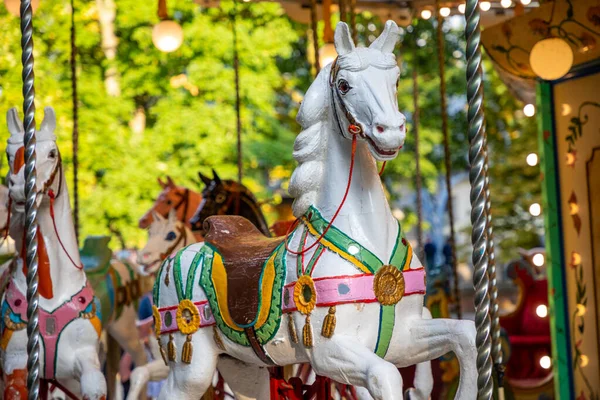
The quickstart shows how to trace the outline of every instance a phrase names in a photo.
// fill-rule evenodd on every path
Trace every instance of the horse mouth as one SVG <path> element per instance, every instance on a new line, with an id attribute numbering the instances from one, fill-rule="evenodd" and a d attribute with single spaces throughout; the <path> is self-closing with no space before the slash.
<path id="1" fill-rule="evenodd" d="M 395 156 L 398 152 L 403 146 L 401 145 L 395 148 L 388 149 L 379 147 L 371 137 L 367 136 L 366 137 L 366 138 L 368 142 L 371 146 L 373 150 L 381 156 L 384 157 L 388 157 Z"/>

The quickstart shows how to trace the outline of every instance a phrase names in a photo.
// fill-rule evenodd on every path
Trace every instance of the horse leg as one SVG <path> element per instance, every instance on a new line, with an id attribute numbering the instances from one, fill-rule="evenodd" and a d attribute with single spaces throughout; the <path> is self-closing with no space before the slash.
<path id="1" fill-rule="evenodd" d="M 212 330 L 206 329 L 201 329 L 192 336 L 193 353 L 191 362 L 189 364 L 181 362 L 180 357 L 182 348 L 185 341 L 185 336 L 179 333 L 174 334 L 175 343 L 176 349 L 177 361 L 169 362 L 170 369 L 167 381 L 163 387 L 158 398 L 160 400 L 168 400 L 172 399 L 185 400 L 197 400 L 212 384 L 213 377 L 216 369 L 219 352 L 213 339 Z"/>
<path id="2" fill-rule="evenodd" d="M 90 347 L 89 350 L 80 350 L 75 361 L 75 369 L 80 381 L 82 398 L 86 400 L 105 400 L 106 398 L 107 390 L 106 381 L 101 371 L 101 367 L 99 362 L 98 355 L 95 347 Z"/>
<path id="3" fill-rule="evenodd" d="M 220 356 L 218 359 L 217 368 L 225 381 L 233 391 L 237 400 L 256 399 L 260 400 L 269 398 L 270 394 L 270 377 L 267 368 L 260 367 L 248 364 L 228 356 Z"/>
<path id="4" fill-rule="evenodd" d="M 431 361 L 428 360 L 418 364 L 416 366 L 414 381 L 414 388 L 409 388 L 406 393 L 408 399 L 413 400 L 425 400 L 429 399 L 433 388 L 433 377 L 431 365 Z M 428 309 L 424 307 L 423 310 L 423 319 L 430 320 L 432 319 L 432 315 Z"/>
<path id="5" fill-rule="evenodd" d="M 477 372 L 476 365 L 477 351 L 475 343 L 476 330 L 473 322 L 465 320 L 437 319 L 414 319 L 397 325 L 402 330 L 395 336 L 403 338 L 401 347 L 397 348 L 395 353 L 398 360 L 397 364 L 401 367 L 424 362 L 440 357 L 449 352 L 454 352 L 460 364 L 460 379 L 456 399 L 475 399 L 477 394 Z"/>
<path id="6" fill-rule="evenodd" d="M 402 400 L 403 386 L 402 378 L 396 366 L 384 360 L 360 343 L 342 335 L 334 336 L 331 339 L 320 341 L 309 354 L 312 366 L 317 374 L 331 378 L 335 381 L 367 388 L 371 397 L 376 400 Z"/>
<path id="7" fill-rule="evenodd" d="M 5 385 L 2 398 L 6 400 L 17 400 L 26 399 L 28 395 L 27 386 L 27 369 L 14 369 L 13 372 L 5 377 Z"/>
<path id="8" fill-rule="evenodd" d="M 143 388 L 149 381 L 158 382 L 168 378 L 169 371 L 169 367 L 165 365 L 163 360 L 160 358 L 145 365 L 135 368 L 130 375 L 130 386 L 127 398 L 127 400 L 135 400 L 139 398 L 142 393 Z"/>

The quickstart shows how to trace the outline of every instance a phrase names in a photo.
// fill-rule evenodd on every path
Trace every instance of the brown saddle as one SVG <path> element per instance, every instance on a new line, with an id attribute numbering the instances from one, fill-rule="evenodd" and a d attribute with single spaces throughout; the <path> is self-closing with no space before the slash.
<path id="1" fill-rule="evenodd" d="M 285 238 L 269 238 L 265 236 L 248 220 L 239 216 L 211 216 L 204 221 L 205 241 L 214 246 L 221 255 L 227 275 L 227 299 L 229 312 L 233 321 L 241 327 L 245 327 L 253 323 L 257 316 L 260 304 L 260 280 L 265 262 Z"/>

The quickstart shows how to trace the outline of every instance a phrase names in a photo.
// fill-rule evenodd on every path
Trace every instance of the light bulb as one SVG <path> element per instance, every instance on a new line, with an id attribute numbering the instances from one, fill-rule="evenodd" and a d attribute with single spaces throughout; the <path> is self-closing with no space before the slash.
<path id="1" fill-rule="evenodd" d="M 552 362 L 551 358 L 550 357 L 546 355 L 546 356 L 541 357 L 539 361 L 540 365 L 542 368 L 547 369 L 551 368 Z"/>
<path id="2" fill-rule="evenodd" d="M 484 1 L 480 2 L 480 9 L 483 11 L 489 11 L 491 8 L 491 3 L 488 1 Z"/>
<path id="3" fill-rule="evenodd" d="M 501 2 L 500 3 L 503 8 L 507 8 L 511 7 L 512 3 L 512 0 L 501 0 Z"/>
<path id="4" fill-rule="evenodd" d="M 183 41 L 183 29 L 177 22 L 170 20 L 163 20 L 153 27 L 152 38 L 154 44 L 160 51 L 168 53 L 177 50 L 181 45 Z"/>
<path id="5" fill-rule="evenodd" d="M 539 305 L 536 309 L 536 313 L 538 317 L 543 318 L 547 317 L 548 313 L 548 311 L 547 306 L 542 304 L 543 305 Z"/>
<path id="6" fill-rule="evenodd" d="M 432 12 L 430 10 L 426 9 L 425 9 L 421 11 L 421 17 L 426 20 L 430 19 L 432 15 Z"/>
<path id="7" fill-rule="evenodd" d="M 535 106 L 532 104 L 528 104 L 524 106 L 523 111 L 523 112 L 527 117 L 531 117 L 535 115 Z"/>
<path id="8" fill-rule="evenodd" d="M 459 4 L 458 7 L 459 12 L 463 14 L 464 14 L 466 9 L 466 5 L 464 4 Z"/>
<path id="9" fill-rule="evenodd" d="M 527 4 L 528 6 L 531 2 L 531 0 L 521 0 L 521 3 L 526 6 Z"/>
<path id="10" fill-rule="evenodd" d="M 4 0 L 4 3 L 9 13 L 16 17 L 20 17 L 20 5 L 21 1 L 19 0 Z M 40 0 L 32 0 L 31 3 L 32 8 L 32 12 L 36 13 L 35 12 L 39 6 Z"/>
<path id="11" fill-rule="evenodd" d="M 586 307 L 582 304 L 577 304 L 576 309 L 576 315 L 579 317 L 581 317 L 585 315 L 586 311 Z"/>
<path id="12" fill-rule="evenodd" d="M 569 72 L 573 64 L 574 56 L 570 45 L 564 40 L 560 38 L 548 38 L 537 42 L 531 50 L 529 59 L 531 68 L 536 75 L 545 80 L 555 80 L 561 78 Z"/>
<path id="13" fill-rule="evenodd" d="M 537 253 L 533 256 L 532 260 L 533 264 L 538 267 L 539 267 L 543 266 L 545 262 L 545 258 L 543 254 L 541 253 Z"/>
<path id="14" fill-rule="evenodd" d="M 538 157 L 536 153 L 531 153 L 526 157 L 526 161 L 529 166 L 533 166 L 537 165 L 538 161 Z"/>
<path id="15" fill-rule="evenodd" d="M 540 204 L 536 203 L 534 203 L 530 205 L 529 210 L 530 214 L 535 217 L 539 216 L 541 213 L 541 208 Z"/>
<path id="16" fill-rule="evenodd" d="M 337 52 L 333 43 L 327 43 L 319 49 L 319 65 L 323 68 L 333 62 L 337 56 Z"/>
<path id="17" fill-rule="evenodd" d="M 446 7 L 443 7 L 439 9 L 439 14 L 443 17 L 447 17 L 449 16 L 451 12 L 450 8 Z"/>
<path id="18" fill-rule="evenodd" d="M 589 363 L 589 359 L 587 355 L 581 354 L 580 357 L 580 366 L 582 367 L 586 367 Z"/>

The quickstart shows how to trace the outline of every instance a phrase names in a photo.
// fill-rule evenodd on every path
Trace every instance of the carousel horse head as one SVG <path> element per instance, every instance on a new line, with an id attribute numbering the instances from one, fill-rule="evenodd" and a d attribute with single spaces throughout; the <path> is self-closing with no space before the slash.
<path id="1" fill-rule="evenodd" d="M 177 215 L 175 210 L 171 209 L 168 214 L 167 219 L 155 211 L 151 211 L 153 220 L 148 230 L 149 234 L 148 241 L 144 248 L 138 252 L 137 262 L 143 269 L 143 273 L 148 274 L 154 273 L 160 266 L 161 262 L 175 250 L 188 244 L 186 228 L 185 224 L 177 219 Z"/>
<path id="2" fill-rule="evenodd" d="M 393 50 L 399 38 L 399 29 L 393 21 L 388 21 L 381 35 L 367 48 L 358 48 L 354 46 L 348 26 L 342 22 L 338 23 L 335 32 L 335 46 L 338 56 L 336 60 L 321 71 L 318 77 L 308 91 L 298 114 L 298 121 L 304 127 L 324 118 L 328 112 L 335 130 L 349 141 L 355 136 L 361 141 L 367 143 L 372 156 L 380 162 L 393 159 L 403 145 L 406 133 L 405 116 L 398 111 L 397 90 L 400 72 Z"/>
<path id="3" fill-rule="evenodd" d="M 171 177 L 168 175 L 164 182 L 160 177 L 157 180 L 162 189 L 153 206 L 149 211 L 140 218 L 138 224 L 139 228 L 144 229 L 148 228 L 154 220 L 154 213 L 161 215 L 165 219 L 171 210 L 175 210 L 179 219 L 185 222 L 187 213 L 194 210 L 195 205 L 200 199 L 196 200 L 197 194 L 182 186 L 177 186 Z"/>
<path id="4" fill-rule="evenodd" d="M 44 202 L 60 195 L 62 187 L 62 166 L 60 153 L 56 143 L 56 137 L 54 133 L 56 126 L 56 117 L 52 107 L 44 107 L 44 118 L 39 128 L 36 132 L 36 181 L 37 203 L 38 207 Z M 25 164 L 24 129 L 16 108 L 11 108 L 7 114 L 7 118 L 10 134 L 6 151 L 10 170 L 8 180 L 8 184 L 10 191 L 10 196 L 13 203 L 13 210 L 19 213 L 24 213 L 25 207 Z"/>

